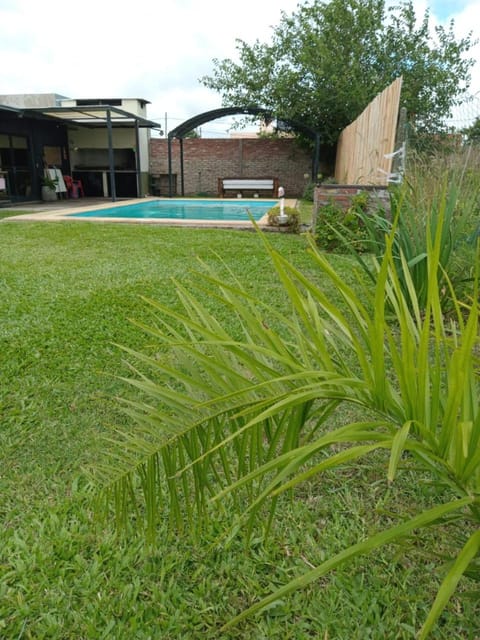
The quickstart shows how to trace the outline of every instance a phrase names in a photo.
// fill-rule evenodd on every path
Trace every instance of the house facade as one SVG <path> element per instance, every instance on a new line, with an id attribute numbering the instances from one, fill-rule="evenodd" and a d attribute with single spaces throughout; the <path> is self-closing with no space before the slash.
<path id="1" fill-rule="evenodd" d="M 112 98 L 72 99 L 56 94 L 22 94 L 18 95 L 0 95 L 0 201 L 19 202 L 40 199 L 42 178 L 46 168 L 57 168 L 64 174 L 83 181 L 86 193 L 91 196 L 110 197 L 139 197 L 147 193 L 149 182 L 149 142 L 151 129 L 160 127 L 146 118 L 146 100 L 138 98 Z"/>
<path id="2" fill-rule="evenodd" d="M 53 94 L 0 95 L 0 204 L 40 200 L 42 179 L 46 169 L 56 169 L 82 182 L 85 195 L 115 199 L 119 197 L 133 198 L 147 195 L 201 195 L 216 196 L 219 178 L 237 177 L 276 178 L 290 197 L 301 196 L 312 177 L 312 152 L 299 146 L 296 139 L 291 137 L 237 137 L 214 139 L 193 138 L 173 141 L 171 162 L 169 164 L 168 139 L 151 136 L 151 129 L 161 130 L 159 125 L 147 119 L 147 100 L 139 98 L 70 98 Z M 322 164 L 327 157 L 323 153 Z"/>

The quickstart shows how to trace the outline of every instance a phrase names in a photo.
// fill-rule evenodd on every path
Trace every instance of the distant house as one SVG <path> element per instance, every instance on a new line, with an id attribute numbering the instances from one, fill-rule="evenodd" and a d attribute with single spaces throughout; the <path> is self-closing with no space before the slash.
<path id="1" fill-rule="evenodd" d="M 112 98 L 72 99 L 56 94 L 22 94 L 18 95 L 0 95 L 0 201 L 20 202 L 40 199 L 42 177 L 46 168 L 58 168 L 65 174 L 82 180 L 86 195 L 109 197 L 140 197 L 148 191 L 149 149 L 150 132 L 152 128 L 161 129 L 158 124 L 147 119 L 146 112 L 147 100 L 136 98 Z"/>

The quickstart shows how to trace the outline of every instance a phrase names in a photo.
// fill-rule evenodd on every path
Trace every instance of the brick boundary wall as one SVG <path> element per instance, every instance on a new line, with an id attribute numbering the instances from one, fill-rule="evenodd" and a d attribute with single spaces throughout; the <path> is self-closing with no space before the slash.
<path id="1" fill-rule="evenodd" d="M 185 196 L 202 195 L 217 196 L 218 178 L 239 177 L 278 177 L 280 185 L 284 187 L 287 197 L 300 197 L 311 180 L 312 162 L 312 152 L 301 148 L 295 140 L 290 138 L 266 139 L 232 138 L 218 139 L 186 138 L 183 142 Z M 168 143 L 166 139 L 152 138 L 150 142 L 150 173 L 153 178 L 159 178 L 160 191 L 159 195 L 168 195 Z M 180 172 L 180 141 L 172 140 L 172 173 L 176 175 L 177 195 L 181 195 Z"/>

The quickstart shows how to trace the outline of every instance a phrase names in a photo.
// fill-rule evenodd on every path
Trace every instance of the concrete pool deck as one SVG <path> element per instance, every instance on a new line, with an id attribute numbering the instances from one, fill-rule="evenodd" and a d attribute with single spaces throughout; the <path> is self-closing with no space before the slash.
<path id="1" fill-rule="evenodd" d="M 37 203 L 21 203 L 14 206 L 4 207 L 12 211 L 17 209 L 26 213 L 1 219 L 0 223 L 11 222 L 89 222 L 143 224 L 156 224 L 172 226 L 249 229 L 253 228 L 252 223 L 248 220 L 227 221 L 223 220 L 202 220 L 194 219 L 190 220 L 167 218 L 158 219 L 148 218 L 141 219 L 92 216 L 85 218 L 79 218 L 73 217 L 74 214 L 137 204 L 150 201 L 154 202 L 160 200 L 169 202 L 170 198 L 147 197 L 132 199 L 120 199 L 114 202 L 109 199 L 101 198 L 84 198 Z M 295 207 L 297 199 L 285 199 L 285 206 Z M 263 202 L 271 202 L 272 208 L 279 203 L 278 199 L 257 199 Z M 266 227 L 267 214 L 256 223 L 261 227 Z M 217 199 L 221 202 L 234 202 L 238 203 L 240 199 L 234 198 Z M 180 198 L 194 202 L 198 198 Z M 177 197 L 173 200 L 181 199 Z"/>

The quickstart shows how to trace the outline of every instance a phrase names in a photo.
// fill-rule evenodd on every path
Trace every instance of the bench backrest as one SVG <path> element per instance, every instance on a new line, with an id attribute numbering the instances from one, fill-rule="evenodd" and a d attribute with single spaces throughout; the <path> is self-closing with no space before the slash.
<path id="1" fill-rule="evenodd" d="M 274 179 L 262 179 L 236 178 L 234 179 L 222 179 L 224 190 L 233 189 L 274 189 Z"/>

